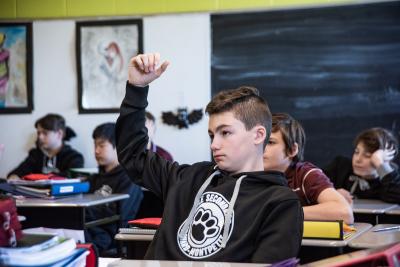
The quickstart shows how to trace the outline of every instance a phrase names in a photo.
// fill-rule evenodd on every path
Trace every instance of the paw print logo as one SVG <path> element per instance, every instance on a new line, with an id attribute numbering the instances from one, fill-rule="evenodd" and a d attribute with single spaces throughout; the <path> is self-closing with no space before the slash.
<path id="1" fill-rule="evenodd" d="M 207 209 L 207 210 L 200 208 L 197 212 L 194 218 L 191 231 L 192 237 L 192 241 L 197 244 L 201 244 L 205 242 L 206 239 L 211 238 L 215 236 L 219 233 L 219 229 L 218 222 L 216 217 L 212 215 L 212 211 Z"/>

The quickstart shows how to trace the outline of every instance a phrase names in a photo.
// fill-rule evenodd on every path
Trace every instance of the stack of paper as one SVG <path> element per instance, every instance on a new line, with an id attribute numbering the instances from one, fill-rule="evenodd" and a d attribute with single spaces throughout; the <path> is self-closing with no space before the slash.
<path id="1" fill-rule="evenodd" d="M 67 239 L 56 236 L 48 235 L 41 235 L 25 234 L 23 238 L 18 243 L 18 247 L 14 248 L 0 248 L 0 266 L 7 266 L 84 266 L 86 256 L 89 252 L 84 249 L 76 249 L 76 242 L 72 239 Z M 77 264 L 81 261 L 83 265 Z"/>

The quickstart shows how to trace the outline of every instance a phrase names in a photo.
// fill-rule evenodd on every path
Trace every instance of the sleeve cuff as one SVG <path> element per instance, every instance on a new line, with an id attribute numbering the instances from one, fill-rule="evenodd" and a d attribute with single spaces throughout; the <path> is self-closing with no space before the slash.
<path id="1" fill-rule="evenodd" d="M 378 167 L 377 170 L 378 174 L 380 178 L 381 179 L 393 171 L 393 169 L 390 164 L 391 163 L 384 163 Z"/>
<path id="2" fill-rule="evenodd" d="M 139 87 L 132 85 L 127 81 L 126 86 L 126 91 L 125 95 L 124 102 L 130 106 L 138 108 L 143 108 L 147 107 L 148 101 L 147 103 L 147 98 L 149 89 L 148 85 L 144 87 Z"/>

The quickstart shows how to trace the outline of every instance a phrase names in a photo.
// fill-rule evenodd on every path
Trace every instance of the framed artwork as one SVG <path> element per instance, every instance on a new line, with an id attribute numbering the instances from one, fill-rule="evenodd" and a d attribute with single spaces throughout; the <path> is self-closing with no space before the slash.
<path id="1" fill-rule="evenodd" d="M 32 23 L 0 23 L 0 114 L 25 113 L 31 113 L 33 109 L 32 90 Z"/>
<path id="2" fill-rule="evenodd" d="M 143 47 L 142 26 L 142 20 L 137 19 L 133 20 L 93 21 L 76 22 L 76 44 L 77 58 L 78 80 L 78 93 L 79 113 L 110 113 L 119 112 L 119 108 L 125 93 L 125 85 L 127 78 L 127 68 L 130 58 L 142 52 Z"/>

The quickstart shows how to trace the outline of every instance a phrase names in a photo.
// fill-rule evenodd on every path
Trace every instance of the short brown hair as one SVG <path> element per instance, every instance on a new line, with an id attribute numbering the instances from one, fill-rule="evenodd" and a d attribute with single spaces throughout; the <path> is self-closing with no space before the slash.
<path id="1" fill-rule="evenodd" d="M 371 128 L 363 131 L 355 138 L 354 142 L 354 146 L 357 146 L 361 141 L 364 145 L 366 150 L 370 153 L 372 153 L 379 149 L 391 149 L 395 150 L 395 156 L 398 152 L 398 141 L 392 132 L 386 129 L 378 127 L 374 127 L 376 128 Z"/>
<path id="2" fill-rule="evenodd" d="M 272 116 L 272 132 L 276 132 L 280 131 L 282 135 L 283 140 L 285 144 L 285 149 L 286 155 L 289 155 L 292 151 L 293 146 L 297 143 L 298 147 L 298 151 L 297 156 L 293 157 L 293 161 L 296 162 L 302 161 L 304 157 L 304 150 L 306 139 L 305 132 L 301 124 L 287 113 L 274 113 Z"/>
<path id="3" fill-rule="evenodd" d="M 248 86 L 242 86 L 236 89 L 227 90 L 220 92 L 212 98 L 206 108 L 206 112 L 210 115 L 231 111 L 237 119 L 244 123 L 246 130 L 249 130 L 258 125 L 265 127 L 266 131 L 266 142 L 268 141 L 271 130 L 271 113 L 267 103 L 263 98 L 259 96 L 259 92 L 256 88 Z"/>

